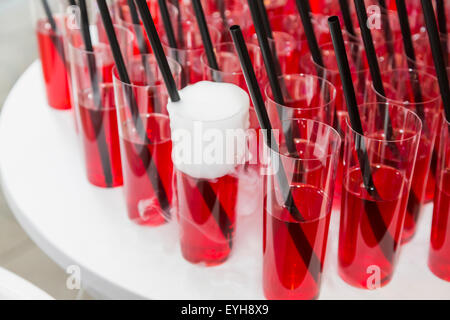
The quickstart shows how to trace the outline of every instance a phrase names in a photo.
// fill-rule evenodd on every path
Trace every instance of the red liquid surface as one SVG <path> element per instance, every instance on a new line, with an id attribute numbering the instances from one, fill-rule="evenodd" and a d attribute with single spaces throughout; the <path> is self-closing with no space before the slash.
<path id="1" fill-rule="evenodd" d="M 79 95 L 79 109 L 81 128 L 81 133 L 84 149 L 88 180 L 93 184 L 100 187 L 114 187 L 122 185 L 123 180 L 122 175 L 117 118 L 115 107 L 114 93 L 111 85 L 101 86 L 101 99 L 103 108 L 99 110 L 93 105 L 92 93 L 89 89 Z"/>
<path id="2" fill-rule="evenodd" d="M 71 103 L 68 76 L 65 61 L 64 54 L 63 39 L 62 35 L 56 35 L 51 29 L 47 20 L 39 20 L 37 23 L 36 30 L 39 50 L 46 89 L 48 102 L 50 106 L 56 109 L 71 109 Z"/>
<path id="3" fill-rule="evenodd" d="M 431 153 L 430 148 L 430 143 L 426 140 L 422 139 L 419 145 L 413 177 L 407 208 L 407 212 L 404 224 L 404 230 L 402 236 L 402 243 L 405 243 L 412 239 L 415 233 L 418 220 L 423 207 L 426 201 L 426 191 L 430 168 Z"/>
<path id="4" fill-rule="evenodd" d="M 305 299 L 314 299 L 318 297 L 320 288 L 320 280 L 325 256 L 331 207 L 330 199 L 318 188 L 304 184 L 296 184 L 291 186 L 291 191 L 298 208 L 306 221 L 300 222 L 294 219 L 285 207 L 265 206 L 264 215 L 264 245 L 263 268 L 263 279 L 264 293 L 267 299 L 290 299 L 294 300 Z M 313 256 L 309 249 L 313 248 Z M 304 252 L 299 254 L 299 250 Z"/>
<path id="5" fill-rule="evenodd" d="M 224 176 L 213 181 L 193 178 L 183 173 L 178 171 L 177 176 L 178 211 L 180 227 L 181 249 L 184 258 L 191 263 L 203 263 L 209 266 L 219 264 L 225 261 L 231 252 L 233 235 L 235 230 L 236 207 L 238 190 L 238 178 L 228 175 Z"/>
<path id="6" fill-rule="evenodd" d="M 165 223 L 170 215 L 170 205 L 172 204 L 173 192 L 172 188 L 173 178 L 173 165 L 171 157 L 172 145 L 169 134 L 166 134 L 160 130 L 157 119 L 141 117 L 141 120 L 147 129 L 146 133 L 149 140 L 155 143 L 144 143 L 142 138 L 137 134 L 134 123 L 124 124 L 122 130 L 126 136 L 121 138 L 123 161 L 124 190 L 126 199 L 129 218 L 136 223 L 155 226 Z"/>
<path id="7" fill-rule="evenodd" d="M 441 184 L 436 186 L 436 196 L 434 202 L 434 207 L 431 237 L 431 244 L 429 254 L 428 266 L 433 273 L 440 278 L 450 282 L 450 199 L 450 171 L 448 168 L 443 174 Z"/>
<path id="8" fill-rule="evenodd" d="M 391 167 L 379 165 L 381 166 L 372 166 L 372 174 L 375 185 L 381 198 L 376 200 L 369 194 L 363 185 L 361 172 L 359 168 L 352 168 L 344 179 L 342 194 L 339 247 L 339 274 L 346 282 L 356 287 L 373 289 L 385 285 L 391 279 L 397 259 L 400 239 L 405 213 L 407 198 L 407 184 L 401 173 Z"/>

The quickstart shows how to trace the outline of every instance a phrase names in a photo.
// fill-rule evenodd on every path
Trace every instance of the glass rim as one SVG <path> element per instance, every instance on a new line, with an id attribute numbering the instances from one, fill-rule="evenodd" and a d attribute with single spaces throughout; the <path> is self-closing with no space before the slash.
<path id="1" fill-rule="evenodd" d="M 67 41 L 69 48 L 73 49 L 74 50 L 80 54 L 89 55 L 93 55 L 97 54 L 94 47 L 94 51 L 90 51 L 85 48 L 84 45 L 84 40 L 83 43 L 83 47 L 78 47 L 73 45 L 71 40 Z M 117 24 L 113 24 L 114 29 L 115 28 L 120 29 L 126 33 L 128 33 L 130 37 L 131 38 L 127 40 L 128 44 L 133 42 L 135 38 L 133 33 L 128 29 L 123 26 Z M 97 46 L 100 44 L 105 46 L 110 49 L 110 45 L 109 42 L 98 42 L 100 43 L 96 44 Z M 89 27 L 93 26 L 97 27 L 98 26 L 94 24 L 90 24 Z"/>
<path id="2" fill-rule="evenodd" d="M 167 139 L 158 140 L 155 144 L 154 139 L 152 139 L 152 143 L 145 143 L 148 145 L 157 145 L 165 143 L 169 141 L 171 141 L 170 128 L 170 119 L 168 115 L 162 113 L 152 112 L 150 113 L 139 113 L 139 117 L 141 117 L 141 118 L 145 116 L 146 119 L 153 118 L 151 117 L 164 118 L 161 120 L 167 121 L 169 126 L 168 127 L 169 134 Z M 131 124 L 135 127 L 134 121 L 130 118 L 131 119 L 127 119 L 124 121 L 120 121 L 120 125 L 122 128 L 119 132 L 119 133 L 123 131 L 123 128 L 124 124 L 129 123 L 133 123 Z M 125 140 L 129 140 L 122 135 L 124 134 L 119 134 L 120 138 Z M 160 120 L 159 118 L 158 121 Z"/>
<path id="3" fill-rule="evenodd" d="M 207 58 L 206 51 L 205 53 L 204 49 L 200 56 L 201 65 L 206 67 L 208 71 L 212 71 L 219 74 L 230 75 L 243 75 L 243 72 L 241 68 L 240 71 L 228 72 L 212 68 L 208 63 Z M 228 41 L 226 42 L 222 42 L 218 43 L 215 45 L 213 45 L 213 49 L 215 49 L 218 47 L 226 46 L 230 45 L 234 49 L 234 53 L 238 59 L 239 59 L 238 55 L 235 49 L 234 44 L 233 42 Z M 247 46 L 248 50 L 250 48 L 249 52 L 251 49 L 256 50 L 261 54 L 260 47 L 252 43 L 248 43 Z M 261 58 L 262 60 L 262 55 Z"/>
<path id="4" fill-rule="evenodd" d="M 317 125 L 317 129 L 325 127 L 334 136 L 337 146 L 341 146 L 342 142 L 342 138 L 338 131 L 331 126 L 323 122 L 315 120 L 304 118 L 293 118 L 280 121 L 283 123 L 290 122 L 288 123 L 297 122 L 297 123 L 302 122 L 312 123 Z M 329 158 L 334 155 L 338 156 L 340 147 L 338 147 L 334 150 L 330 150 L 322 155 L 324 156 L 313 158 L 304 158 L 296 157 L 289 155 L 283 154 L 278 151 L 273 149 L 273 144 L 268 148 L 282 159 L 286 159 L 296 161 L 304 161 L 302 162 L 311 161 L 319 161 Z M 329 137 L 327 145 L 331 145 L 333 139 Z M 280 145 L 278 145 L 278 149 L 280 149 Z M 315 146 L 318 143 L 314 143 Z"/>
<path id="5" fill-rule="evenodd" d="M 305 55 L 305 59 L 309 57 L 310 58 L 310 62 L 317 68 L 337 75 L 339 74 L 339 70 L 337 66 L 336 65 L 336 69 L 332 69 L 326 66 L 327 65 L 321 66 L 316 63 L 311 55 Z M 359 45 L 360 49 L 364 49 L 364 45 L 360 40 L 356 43 L 349 40 L 344 40 L 344 43 L 347 50 L 347 44 L 354 45 Z M 334 55 L 334 47 L 332 42 L 328 42 L 319 46 L 320 51 L 324 51 L 323 50 L 324 47 L 329 46 Z M 355 71 L 351 71 L 351 74 L 359 74 L 370 71 L 370 67 L 368 66 L 367 68 L 360 70 Z M 390 60 L 386 59 L 386 54 L 379 56 L 377 56 L 377 60 L 380 64 L 380 62 L 388 61 Z M 365 49 L 361 51 L 365 52 Z M 349 61 L 351 60 L 349 57 Z"/>
<path id="6" fill-rule="evenodd" d="M 363 135 L 354 130 L 351 125 L 349 117 L 347 115 L 345 122 L 347 127 L 353 134 L 353 135 L 362 137 L 366 140 L 387 143 L 393 143 L 403 141 L 408 141 L 416 138 L 420 138 L 422 131 L 422 127 L 423 127 L 421 119 L 417 115 L 416 113 L 400 105 L 395 104 L 388 102 L 375 103 L 366 103 L 358 105 L 358 110 L 369 107 L 379 108 L 380 104 L 386 107 L 384 108 L 395 109 L 400 109 L 405 112 L 405 116 L 410 117 L 415 120 L 416 126 L 417 124 L 417 129 L 415 133 L 411 136 L 406 138 L 400 139 L 386 139 L 376 138 L 370 137 L 364 134 Z"/>
<path id="7" fill-rule="evenodd" d="M 163 40 L 166 35 L 165 31 L 161 33 L 160 32 L 159 36 L 161 44 L 163 47 L 172 51 L 181 52 L 189 52 L 204 51 L 203 40 L 202 42 L 202 46 L 198 48 L 176 48 L 172 47 L 167 43 Z M 219 29 L 215 27 L 208 24 L 208 28 L 211 38 L 213 38 L 211 34 L 211 30 L 212 31 L 219 37 L 217 37 L 218 41 L 212 41 L 213 46 L 217 43 L 221 43 L 222 34 Z M 198 29 L 198 25 L 193 22 L 195 21 L 185 20 L 183 22 L 188 23 L 195 26 L 193 27 Z M 196 30 L 199 32 L 201 31 Z"/>
<path id="8" fill-rule="evenodd" d="M 325 108 L 335 103 L 337 95 L 337 90 L 335 86 L 329 81 L 325 78 L 309 74 L 299 73 L 301 74 L 285 74 L 278 76 L 278 79 L 286 79 L 286 77 L 290 77 L 298 79 L 299 78 L 314 78 L 327 84 L 329 88 L 333 89 L 333 97 L 326 103 L 322 105 L 317 107 L 307 108 L 295 108 L 280 104 L 270 97 L 268 93 L 269 89 L 271 90 L 271 87 L 269 83 L 266 84 L 264 88 L 264 94 L 267 99 L 266 103 L 270 102 L 278 106 L 295 110 L 317 110 Z"/>
<path id="9" fill-rule="evenodd" d="M 423 101 L 419 102 L 413 102 L 396 100 L 388 97 L 384 96 L 380 93 L 374 88 L 373 82 L 371 83 L 370 84 L 371 88 L 377 96 L 378 96 L 387 100 L 385 101 L 392 104 L 397 104 L 405 107 L 410 106 L 418 106 L 423 105 L 437 101 L 441 98 L 441 96 L 440 91 L 437 95 L 437 96 L 428 100 Z M 429 73 L 421 70 L 415 70 L 408 68 L 396 68 L 398 69 L 394 69 L 386 71 L 381 72 L 381 75 L 385 74 L 401 72 L 403 73 L 406 72 L 410 73 L 411 72 L 415 72 L 419 74 L 430 78 L 434 80 L 438 83 L 438 79 L 436 77 Z"/>
<path id="10" fill-rule="evenodd" d="M 164 81 L 161 81 L 161 83 L 157 85 L 139 85 L 131 83 L 126 83 L 124 82 L 116 75 L 117 71 L 117 66 L 114 64 L 112 71 L 113 80 L 116 81 L 122 85 L 122 86 L 134 88 L 159 88 L 162 86 L 166 87 Z M 182 67 L 181 66 L 175 59 L 168 57 L 166 57 L 168 61 L 169 65 L 169 67 L 171 70 L 174 77 L 181 76 L 182 71 Z M 132 56 L 134 57 L 143 57 L 145 56 L 153 58 L 155 63 L 156 63 L 156 58 L 154 54 L 150 53 L 146 54 L 142 54 Z M 176 66 L 176 74 L 172 69 L 171 65 L 172 63 L 175 68 Z M 158 68 L 159 70 L 159 65 Z"/>

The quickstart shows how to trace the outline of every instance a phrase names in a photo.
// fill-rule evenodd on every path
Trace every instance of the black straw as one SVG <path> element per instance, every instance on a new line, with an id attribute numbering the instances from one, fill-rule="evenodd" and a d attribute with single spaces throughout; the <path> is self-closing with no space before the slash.
<path id="1" fill-rule="evenodd" d="M 441 34 L 441 41 L 444 52 L 447 52 L 448 48 L 448 37 L 447 24 L 446 11 L 444 0 L 436 0 L 436 4 L 437 18 L 439 27 L 439 31 Z M 446 64 L 447 66 L 448 64 L 448 56 L 446 53 L 444 56 L 444 60 Z"/>
<path id="2" fill-rule="evenodd" d="M 449 81 L 443 56 L 442 46 L 441 48 L 440 43 L 439 34 L 438 30 L 432 5 L 429 0 L 421 0 L 424 15 L 425 19 L 426 28 L 428 33 L 430 45 L 432 52 L 435 67 L 440 89 L 443 103 L 444 107 L 445 115 L 447 122 L 450 122 L 450 94 Z"/>
<path id="3" fill-rule="evenodd" d="M 340 10 L 341 8 L 342 15 L 344 22 L 345 27 L 347 31 L 351 36 L 356 37 L 356 34 L 351 17 L 351 14 L 349 8 L 348 0 L 339 0 Z"/>
<path id="4" fill-rule="evenodd" d="M 41 1 L 45 14 L 50 25 L 52 30 L 52 33 L 50 37 L 63 63 L 65 63 L 65 56 L 64 49 L 63 45 L 58 36 L 60 33 L 55 20 L 53 16 L 53 14 L 47 0 L 41 0 Z"/>
<path id="5" fill-rule="evenodd" d="M 310 15 L 310 9 L 309 0 L 296 0 L 297 8 L 299 12 L 304 30 L 307 40 L 310 51 L 313 59 L 316 64 L 323 68 L 324 66 L 322 54 L 320 50 L 314 30 L 311 20 Z M 322 76 L 320 72 L 318 76 Z"/>
<path id="6" fill-rule="evenodd" d="M 418 80 L 419 78 L 417 74 L 416 57 L 412 39 L 410 27 L 406 5 L 404 0 L 396 0 L 396 3 L 401 29 L 404 47 L 406 56 L 408 57 L 407 61 L 409 70 L 410 80 L 413 90 L 414 100 L 416 104 L 423 102 L 422 93 L 420 84 Z M 419 105 L 416 109 L 416 113 L 423 122 L 425 119 L 425 114 L 423 109 Z"/>
<path id="7" fill-rule="evenodd" d="M 362 175 L 364 187 L 371 196 L 376 200 L 381 199 L 373 180 L 371 167 L 366 145 L 365 146 L 364 134 L 359 112 L 354 88 L 344 42 L 338 16 L 333 16 L 328 19 L 328 21 L 340 75 L 351 126 L 354 131 L 358 133 L 355 137 L 355 147 Z M 390 235 L 381 213 L 376 205 L 371 205 L 370 209 L 379 211 L 374 214 L 367 215 L 375 236 L 378 241 L 387 241 L 387 246 L 380 246 L 387 260 L 390 261 L 392 257 L 392 245 L 395 245 L 395 241 Z M 365 205 L 369 205 L 368 200 Z"/>
<path id="8" fill-rule="evenodd" d="M 176 83 L 173 77 L 166 57 L 158 34 L 152 17 L 145 1 L 136 0 L 137 7 L 144 25 L 145 30 L 147 34 L 149 40 L 162 75 L 169 95 L 172 102 L 178 102 L 180 98 L 177 88 Z M 169 19 L 169 23 L 171 27 L 171 24 Z M 164 2 L 166 0 L 161 0 Z"/>
<path id="9" fill-rule="evenodd" d="M 209 65 L 212 69 L 220 71 L 215 52 L 213 47 L 209 30 L 207 24 L 202 6 L 200 0 L 192 0 L 192 2 L 195 13 L 196 18 L 201 35 L 203 43 L 204 48 Z M 221 79 L 215 79 L 215 81 L 221 81 Z M 215 75 L 214 71 L 212 74 Z"/>
<path id="10" fill-rule="evenodd" d="M 118 74 L 121 81 L 127 85 L 131 85 L 131 83 L 122 54 L 115 32 L 110 14 L 105 0 L 97 0 L 98 5 L 103 23 L 110 45 Z M 157 195 L 161 209 L 167 214 L 169 214 L 170 204 L 157 168 L 154 162 L 151 154 L 148 148 L 141 148 L 139 151 L 139 156 L 144 164 L 149 166 L 150 170 L 147 170 L 147 174 L 154 190 Z M 124 93 L 128 100 L 128 102 L 137 131 L 142 140 L 146 143 L 151 143 L 151 142 L 146 133 L 146 131 L 139 115 L 139 109 L 132 89 L 127 86 Z"/>
<path id="11" fill-rule="evenodd" d="M 385 1 L 386 0 L 379 0 L 379 4 L 381 8 L 382 13 L 381 14 L 382 21 L 384 34 L 387 48 L 388 52 L 388 54 L 391 60 L 392 68 L 396 68 L 396 64 L 394 48 L 393 40 L 392 31 L 389 19 L 387 7 Z"/>
<path id="12" fill-rule="evenodd" d="M 305 221 L 297 207 L 293 198 L 284 168 L 279 155 L 279 149 L 272 131 L 272 128 L 258 83 L 241 30 L 239 26 L 232 26 L 230 29 L 231 35 L 237 51 L 240 60 L 241 66 L 255 109 L 261 129 L 265 131 L 265 142 L 269 149 L 272 149 L 278 156 L 278 162 L 279 166 L 276 174 L 281 191 L 284 198 L 285 207 L 296 221 Z M 290 234 L 298 253 L 302 258 L 305 264 L 308 265 L 310 270 L 320 271 L 322 267 L 320 260 L 315 253 L 308 239 L 301 228 L 293 227 L 293 224 L 286 223 Z M 316 282 L 319 280 L 319 272 L 310 272 Z"/>

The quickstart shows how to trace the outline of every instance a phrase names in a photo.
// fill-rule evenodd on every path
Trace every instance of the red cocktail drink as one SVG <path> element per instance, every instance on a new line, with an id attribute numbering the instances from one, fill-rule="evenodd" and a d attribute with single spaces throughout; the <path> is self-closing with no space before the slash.
<path id="1" fill-rule="evenodd" d="M 353 286 L 368 289 L 376 289 L 388 283 L 393 275 L 398 257 L 406 209 L 421 131 L 421 121 L 414 113 L 400 106 L 376 103 L 361 106 L 359 110 L 364 132 L 364 137 L 353 130 L 347 123 L 344 156 L 344 165 L 338 259 L 339 273 L 342 279 Z M 361 155 L 359 148 L 364 143 L 370 164 L 362 172 L 360 159 Z M 392 128 L 391 135 L 388 140 L 384 129 L 387 113 L 389 116 L 388 125 Z"/>
<path id="2" fill-rule="evenodd" d="M 280 158 L 289 184 L 289 189 L 296 207 L 300 213 L 300 217 L 294 216 L 291 208 L 285 204 L 286 195 L 280 185 L 276 162 L 272 163 L 272 174 L 265 177 L 266 195 L 264 205 L 263 256 L 263 283 L 264 293 L 267 299 L 316 299 L 319 295 L 322 270 L 325 257 L 333 195 L 335 172 L 338 160 L 341 141 L 340 135 L 331 127 L 316 121 L 304 119 L 285 120 L 283 127 L 288 128 L 292 135 L 283 135 L 279 150 L 279 156 L 271 159 Z M 291 140 L 295 149 L 294 153 L 288 145 L 287 139 Z"/>
<path id="3" fill-rule="evenodd" d="M 203 263 L 207 265 L 215 265 L 224 262 L 228 257 L 233 245 L 232 241 L 235 229 L 237 195 L 239 178 L 231 175 L 227 175 L 214 180 L 199 179 L 191 177 L 179 171 L 177 173 L 177 188 L 178 200 L 179 220 L 181 232 L 181 248 L 183 256 L 186 260 L 192 263 Z"/>

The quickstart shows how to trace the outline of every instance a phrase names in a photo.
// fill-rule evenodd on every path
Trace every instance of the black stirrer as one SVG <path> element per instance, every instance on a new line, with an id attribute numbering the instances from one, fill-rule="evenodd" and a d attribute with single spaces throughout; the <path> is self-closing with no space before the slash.
<path id="1" fill-rule="evenodd" d="M 42 5 L 46 16 L 52 30 L 53 35 L 51 33 L 50 37 L 59 55 L 63 62 L 64 64 L 65 62 L 65 57 L 64 48 L 62 43 L 58 37 L 59 31 L 59 30 L 50 7 L 47 1 L 48 0 L 41 0 Z"/>
<path id="2" fill-rule="evenodd" d="M 135 0 L 148 37 L 154 53 L 157 59 L 158 65 L 161 71 L 169 95 L 172 102 L 176 102 L 180 101 L 180 96 L 176 86 L 175 81 L 171 73 L 167 60 L 154 24 L 153 19 L 146 3 L 146 0 Z M 202 194 L 205 202 L 217 223 L 224 237 L 228 242 L 230 249 L 232 246 L 232 228 L 233 224 L 229 218 L 226 211 L 217 199 L 215 192 L 207 180 L 202 179 L 197 182 L 197 188 Z"/>
<path id="3" fill-rule="evenodd" d="M 239 26 L 232 26 L 230 29 L 231 35 L 240 59 L 241 67 L 253 102 L 260 126 L 265 131 L 265 142 L 269 149 L 272 149 L 278 156 L 278 162 L 279 166 L 276 174 L 282 194 L 285 200 L 285 206 L 295 221 L 304 221 L 304 220 L 294 201 L 283 165 L 279 155 L 279 149 L 273 133 L 272 128 L 254 70 L 251 62 L 246 44 Z M 319 276 L 322 265 L 320 260 L 314 251 L 307 237 L 302 229 L 291 223 L 286 223 L 287 228 L 299 255 L 302 259 L 304 263 L 310 270 L 315 271 L 310 273 L 317 283 Z"/>
<path id="4" fill-rule="evenodd" d="M 444 0 L 436 0 L 436 5 L 437 17 L 439 29 L 439 31 L 441 35 L 441 41 L 442 47 L 445 53 L 448 49 L 447 50 L 448 36 L 447 25 L 446 10 Z M 444 61 L 448 66 L 448 55 L 444 53 Z"/>
<path id="5" fill-rule="evenodd" d="M 213 47 L 209 30 L 205 17 L 202 5 L 200 0 L 192 0 L 192 2 L 197 22 L 201 35 L 205 51 L 209 66 L 213 69 L 220 71 L 215 52 Z M 218 79 L 214 79 L 214 81 L 221 82 L 220 75 L 217 73 Z M 212 75 L 217 74 L 212 71 Z"/>
<path id="6" fill-rule="evenodd" d="M 89 111 L 92 124 L 98 135 L 98 142 L 99 154 L 105 179 L 105 182 L 108 187 L 111 187 L 113 183 L 112 171 L 110 165 L 110 160 L 105 133 L 103 129 L 102 110 L 101 90 L 98 76 L 95 56 L 90 33 L 88 13 L 87 11 L 86 0 L 79 0 L 80 17 L 81 27 L 81 33 L 85 48 L 88 53 L 87 56 L 87 63 L 89 76 L 91 84 L 94 105 L 96 109 Z"/>
<path id="7" fill-rule="evenodd" d="M 301 19 L 304 30 L 307 40 L 308 45 L 313 59 L 315 63 L 323 68 L 324 66 L 323 58 L 317 40 L 311 20 L 310 15 L 310 9 L 309 0 L 296 0 L 297 9 L 298 9 Z M 322 78 L 322 70 L 319 74 Z"/>
<path id="8" fill-rule="evenodd" d="M 137 43 L 139 51 L 141 55 L 141 59 L 144 70 L 147 80 L 149 87 L 151 84 L 153 78 L 156 81 L 155 77 L 152 72 L 148 63 L 146 53 L 147 55 L 150 51 L 144 36 L 140 25 L 140 21 L 134 1 L 135 0 L 127 0 L 128 5 L 130 12 L 131 19 L 136 36 Z M 156 112 L 160 111 L 162 106 L 160 106 L 158 96 L 152 95 L 151 99 Z"/>
<path id="9" fill-rule="evenodd" d="M 276 58 L 273 54 L 268 41 L 268 37 L 265 31 L 265 28 L 261 18 L 260 9 L 258 8 L 257 1 L 249 0 L 248 3 L 258 40 L 261 50 L 267 75 L 269 79 L 269 82 L 275 102 L 280 105 L 285 105 L 285 102 L 282 89 L 280 85 L 277 71 L 274 62 Z M 298 153 L 292 138 L 292 126 L 284 127 L 283 117 L 283 109 L 280 109 L 277 105 L 277 110 L 280 121 L 283 126 L 282 130 L 286 138 L 286 142 L 289 153 L 293 155 Z"/>
<path id="10" fill-rule="evenodd" d="M 328 22 L 340 74 L 343 89 L 348 111 L 350 123 L 353 130 L 359 134 L 355 136 L 355 148 L 357 152 L 357 156 L 362 175 L 364 187 L 372 198 L 376 200 L 381 199 L 373 180 L 372 171 L 366 145 L 365 146 L 364 134 L 359 112 L 354 88 L 344 42 L 338 16 L 328 18 Z M 396 246 L 395 241 L 390 234 L 377 205 L 369 201 L 365 201 L 365 206 L 376 211 L 376 213 L 367 215 L 376 239 L 380 242 L 380 246 L 386 258 L 390 261 L 392 257 L 392 247 Z M 381 245 L 381 241 L 386 241 L 386 245 Z"/>
<path id="11" fill-rule="evenodd" d="M 384 97 L 386 96 L 384 86 L 382 81 L 381 74 L 375 50 L 372 35 L 367 25 L 367 15 L 364 0 L 354 0 L 354 2 L 360 26 L 361 33 L 363 40 L 370 71 L 372 79 L 373 85 L 376 91 Z M 387 140 L 391 140 L 393 136 L 393 131 L 388 111 L 385 114 L 385 132 Z M 378 97 L 377 95 L 377 99 L 380 100 Z"/>
<path id="12" fill-rule="evenodd" d="M 396 3 L 401 29 L 404 47 L 406 56 L 408 57 L 407 61 L 409 70 L 410 80 L 412 86 L 415 103 L 421 103 L 423 100 L 422 96 L 422 92 L 420 84 L 418 80 L 419 78 L 417 73 L 416 58 L 415 52 L 413 44 L 407 10 L 405 0 L 396 0 Z M 423 109 L 417 106 L 416 112 L 420 119 L 425 123 L 425 114 Z"/>
<path id="13" fill-rule="evenodd" d="M 439 85 L 444 108 L 446 121 L 450 122 L 450 94 L 449 81 L 445 63 L 444 56 L 440 42 L 439 34 L 438 30 L 432 5 L 429 0 L 421 0 L 424 15 L 425 19 L 426 28 L 427 30 L 434 63 Z"/>
<path id="14" fill-rule="evenodd" d="M 263 0 L 250 0 L 247 2 L 254 2 L 257 9 L 254 11 L 259 12 L 260 18 L 266 37 L 272 40 L 269 44 L 270 48 L 272 52 L 273 61 L 277 76 L 282 75 L 281 67 L 279 61 L 275 42 L 272 30 L 265 5 Z M 283 81 L 279 84 L 282 86 L 282 89 L 286 89 Z M 287 93 L 288 94 L 287 90 L 283 90 Z"/>
<path id="15" fill-rule="evenodd" d="M 386 0 L 379 0 L 379 4 L 381 8 L 382 12 L 381 16 L 382 20 L 384 35 L 388 52 L 388 54 L 391 60 L 392 68 L 396 69 L 396 64 L 394 46 L 393 42 L 392 31 L 389 19 L 387 7 L 385 1 Z"/>
<path id="16" fill-rule="evenodd" d="M 166 0 L 158 0 L 160 11 L 161 17 L 168 42 L 170 47 L 174 49 L 174 59 L 181 64 L 178 54 L 177 50 L 179 46 L 177 41 L 171 19 L 169 13 L 167 5 Z M 187 85 L 189 78 L 189 69 L 182 66 L 181 81 L 181 86 L 183 87 Z M 178 2 L 178 0 L 174 0 L 175 5 L 177 6 L 178 12 L 178 27 L 182 23 L 180 18 L 181 14 L 180 8 Z M 178 32 L 178 39 L 180 43 L 182 43 L 181 34 L 182 33 Z"/>
<path id="17" fill-rule="evenodd" d="M 131 83 L 117 38 L 115 32 L 109 10 L 105 0 L 97 0 L 97 3 L 112 52 L 113 56 L 120 80 L 126 84 L 131 85 Z M 158 170 L 152 158 L 152 156 L 148 148 L 140 148 L 139 152 L 139 156 L 146 168 L 148 167 L 147 174 L 159 201 L 161 209 L 167 214 L 169 214 L 170 204 L 159 174 Z M 149 143 L 151 142 L 146 133 L 143 123 L 139 116 L 139 112 L 135 96 L 131 88 L 126 87 L 124 94 L 128 100 L 128 104 L 131 110 L 132 116 L 138 133 L 144 143 Z"/>
<path id="18" fill-rule="evenodd" d="M 69 1 L 69 5 L 74 6 L 76 6 L 76 1 L 74 0 L 69 0 L 68 3 Z"/>
<path id="19" fill-rule="evenodd" d="M 296 4 L 302 23 L 307 40 L 308 46 L 313 60 L 317 66 L 317 75 L 321 78 L 326 78 L 326 75 L 324 73 L 325 65 L 323 59 L 322 53 L 319 47 L 318 43 L 313 26 L 311 20 L 311 12 L 309 0 L 296 0 Z M 340 125 L 336 109 L 333 115 L 333 120 L 335 127 L 340 134 L 343 134 L 342 129 Z M 327 95 L 330 93 L 326 92 L 324 93 Z"/>
<path id="20" fill-rule="evenodd" d="M 349 8 L 348 0 L 339 0 L 339 3 L 344 23 L 345 27 L 347 31 L 351 36 L 356 37 L 356 33 L 353 24 L 351 17 L 351 14 Z"/>

